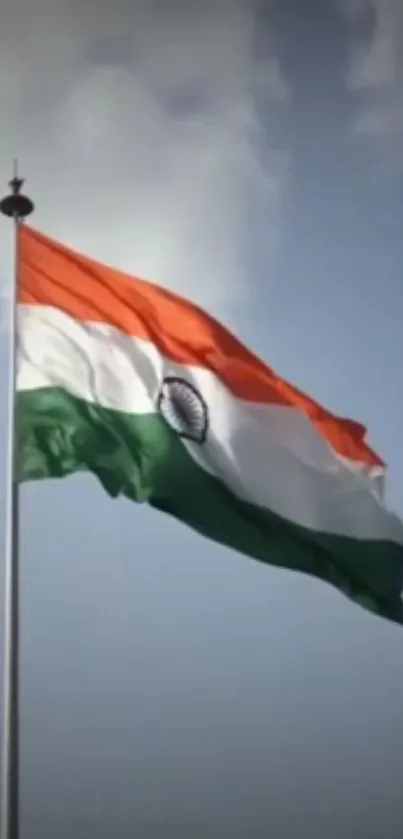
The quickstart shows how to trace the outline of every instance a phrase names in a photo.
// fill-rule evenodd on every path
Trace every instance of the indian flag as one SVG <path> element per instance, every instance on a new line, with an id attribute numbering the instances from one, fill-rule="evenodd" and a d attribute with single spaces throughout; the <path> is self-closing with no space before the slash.
<path id="1" fill-rule="evenodd" d="M 262 562 L 313 575 L 332 584 L 361 605 L 395 621 L 403 622 L 403 524 L 383 504 L 384 463 L 366 444 L 364 426 L 336 416 L 278 376 L 218 322 L 195 305 L 158 286 L 125 275 L 77 253 L 25 225 L 20 228 L 17 395 L 20 481 L 60 478 L 82 471 L 94 473 L 111 496 L 122 495 L 174 516 L 204 536 Z"/>

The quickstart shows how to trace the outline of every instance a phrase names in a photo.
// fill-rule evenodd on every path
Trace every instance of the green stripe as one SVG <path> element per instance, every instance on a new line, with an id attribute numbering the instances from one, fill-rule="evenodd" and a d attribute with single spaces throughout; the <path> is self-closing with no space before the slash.
<path id="1" fill-rule="evenodd" d="M 403 584 L 403 547 L 390 542 L 368 542 L 313 532 L 291 523 L 270 512 L 239 500 L 219 481 L 197 465 L 180 440 L 159 415 L 133 415 L 103 409 L 72 397 L 61 389 L 41 389 L 18 393 L 19 476 L 21 481 L 62 477 L 81 471 L 90 471 L 97 475 L 107 492 L 114 497 L 122 494 L 137 502 L 149 502 L 153 507 L 172 515 L 205 536 L 263 562 L 314 575 L 334 585 L 350 597 L 387 618 L 403 623 L 403 605 L 400 595 Z"/>

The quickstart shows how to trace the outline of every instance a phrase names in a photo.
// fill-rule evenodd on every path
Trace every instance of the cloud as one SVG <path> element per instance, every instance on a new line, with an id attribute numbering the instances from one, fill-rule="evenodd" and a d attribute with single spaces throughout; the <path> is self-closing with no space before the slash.
<path id="1" fill-rule="evenodd" d="M 344 7 L 350 24 L 352 33 L 350 63 L 347 78 L 349 88 L 360 96 L 364 103 L 353 127 L 355 132 L 371 139 L 382 152 L 383 160 L 391 170 L 403 167 L 402 141 L 403 137 L 403 3 L 399 0 L 346 0 Z"/>
<path id="2" fill-rule="evenodd" d="M 245 264 L 245 231 L 255 205 L 262 209 L 268 234 L 276 232 L 284 170 L 282 154 L 268 155 L 271 143 L 257 102 L 280 103 L 287 93 L 272 45 L 263 59 L 257 59 L 255 48 L 257 20 L 253 5 L 243 0 L 163 0 L 147 2 L 122 0 L 92 3 L 87 0 L 8 0 L 0 29 L 0 111 L 3 117 L 0 144 L 0 177 L 7 181 L 13 156 L 17 153 L 37 208 L 32 224 L 100 259 L 165 284 L 228 317 L 249 296 L 252 267 Z M 5 254 L 7 229 L 2 223 L 0 246 Z M 267 236 L 269 260 L 272 235 Z"/>

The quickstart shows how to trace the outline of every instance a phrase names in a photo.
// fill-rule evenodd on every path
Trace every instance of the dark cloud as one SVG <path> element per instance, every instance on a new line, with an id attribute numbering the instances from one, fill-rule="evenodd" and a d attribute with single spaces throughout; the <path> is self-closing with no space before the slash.
<path id="1" fill-rule="evenodd" d="M 354 0 L 346 0 L 344 5 L 351 28 L 351 54 L 347 77 L 348 86 L 357 98 L 357 115 L 352 128 L 357 135 L 368 138 L 381 153 L 381 170 L 386 173 L 395 173 L 403 167 L 402 141 L 403 137 L 403 6 L 400 0 Z"/>

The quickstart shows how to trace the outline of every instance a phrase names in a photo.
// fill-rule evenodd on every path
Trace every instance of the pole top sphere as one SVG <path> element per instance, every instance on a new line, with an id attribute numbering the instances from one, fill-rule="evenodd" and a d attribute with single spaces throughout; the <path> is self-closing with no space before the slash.
<path id="1" fill-rule="evenodd" d="M 24 179 L 18 177 L 15 162 L 14 171 L 14 175 L 12 179 L 9 183 L 11 189 L 11 193 L 4 197 L 0 202 L 0 212 L 5 216 L 13 218 L 18 221 L 25 218 L 31 214 L 34 209 L 34 205 L 29 197 L 21 193 L 21 189 L 24 183 Z"/>

